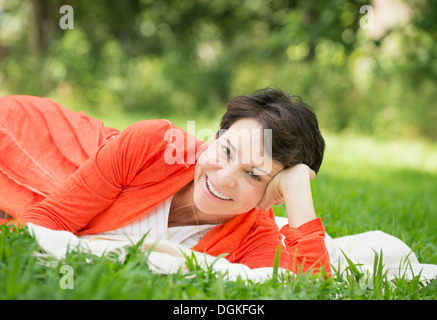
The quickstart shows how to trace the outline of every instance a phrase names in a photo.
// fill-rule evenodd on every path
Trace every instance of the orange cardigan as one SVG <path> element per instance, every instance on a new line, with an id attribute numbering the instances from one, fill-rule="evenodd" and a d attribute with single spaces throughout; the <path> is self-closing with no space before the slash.
<path id="1" fill-rule="evenodd" d="M 129 224 L 146 214 L 153 208 L 175 193 L 194 178 L 195 165 L 186 159 L 194 154 L 198 157 L 207 145 L 165 120 L 151 120 L 136 122 L 121 133 L 113 129 L 104 127 L 101 122 L 82 113 L 74 113 L 49 99 L 20 96 L 0 98 L 0 112 L 4 104 L 26 106 L 24 114 L 33 120 L 35 112 L 49 118 L 52 123 L 41 121 L 39 130 L 52 139 L 39 147 L 41 152 L 52 153 L 53 140 L 59 149 L 60 144 L 69 145 L 69 150 L 63 156 L 73 158 L 78 154 L 82 154 L 71 174 L 46 195 L 42 193 L 40 201 L 24 212 L 15 212 L 15 218 L 23 225 L 29 222 L 56 230 L 67 230 L 79 235 L 93 234 L 116 229 Z M 255 209 L 237 216 L 211 230 L 193 249 L 216 256 L 227 252 L 226 258 L 231 262 L 243 263 L 252 268 L 273 266 L 277 248 L 281 245 L 280 266 L 296 272 L 301 265 L 303 271 L 316 270 L 321 266 L 330 273 L 329 257 L 324 241 L 324 229 L 319 218 L 296 228 L 285 226 L 279 231 L 274 219 L 273 209 L 266 212 Z M 9 163 L 9 167 L 4 170 L 0 161 L 0 171 L 13 182 L 36 189 L 41 181 L 31 182 L 32 178 L 40 179 L 34 172 L 41 163 L 33 157 L 34 167 L 28 170 L 17 164 L 26 176 L 27 185 L 14 176 L 10 163 L 17 161 L 16 156 L 21 152 L 21 165 L 26 153 L 32 155 L 32 147 L 28 145 L 28 150 L 20 150 L 9 153 L 2 152 L 3 162 Z M 174 158 L 181 160 L 169 165 L 164 159 L 165 151 L 172 150 Z M 88 147 L 76 142 L 82 140 L 93 146 Z M 4 188 L 0 187 L 0 198 L 4 196 Z M 51 166 L 60 166 L 56 161 L 51 161 Z M 60 141 L 55 135 L 65 135 Z M 88 136 L 82 132 L 88 128 Z M 281 243 L 284 235 L 285 248 Z M 48 189 L 43 183 L 42 189 Z"/>

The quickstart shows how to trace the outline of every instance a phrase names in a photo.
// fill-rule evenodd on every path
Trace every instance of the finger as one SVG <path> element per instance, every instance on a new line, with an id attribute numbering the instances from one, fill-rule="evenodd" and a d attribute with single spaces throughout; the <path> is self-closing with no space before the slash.
<path id="1" fill-rule="evenodd" d="M 273 204 L 276 205 L 280 205 L 284 203 L 284 200 L 279 200 L 281 201 L 277 201 Z"/>
<path id="2" fill-rule="evenodd" d="M 286 200 L 282 199 L 276 199 L 273 197 L 269 196 L 265 196 L 263 200 L 255 207 L 264 211 L 268 210 L 272 205 L 281 205 Z"/>
<path id="3" fill-rule="evenodd" d="M 269 207 L 270 208 L 272 204 L 269 205 L 267 201 L 262 201 L 254 208 L 259 209 L 265 211 L 267 211 Z"/>
<path id="4" fill-rule="evenodd" d="M 264 211 L 268 210 L 274 203 L 275 201 L 271 199 L 270 198 L 269 196 L 266 196 L 258 203 L 259 204 L 255 207 Z"/>

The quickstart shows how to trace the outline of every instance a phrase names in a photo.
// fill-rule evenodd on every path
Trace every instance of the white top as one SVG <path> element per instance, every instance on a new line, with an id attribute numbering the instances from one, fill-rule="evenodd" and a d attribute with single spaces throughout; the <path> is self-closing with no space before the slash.
<path id="1" fill-rule="evenodd" d="M 201 238 L 216 225 L 204 225 L 168 227 L 168 220 L 171 203 L 173 196 L 171 196 L 149 212 L 134 222 L 128 225 L 118 229 L 106 232 L 100 233 L 101 234 L 111 235 L 142 236 L 147 233 L 146 238 L 165 239 L 190 248 L 196 245 Z"/>

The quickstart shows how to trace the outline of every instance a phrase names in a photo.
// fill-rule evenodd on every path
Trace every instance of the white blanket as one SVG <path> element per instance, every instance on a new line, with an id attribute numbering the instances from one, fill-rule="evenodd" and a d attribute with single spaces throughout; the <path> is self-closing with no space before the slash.
<path id="1" fill-rule="evenodd" d="M 379 254 L 382 250 L 382 262 L 389 281 L 397 277 L 403 277 L 410 279 L 419 275 L 421 281 L 429 281 L 437 277 L 437 265 L 423 264 L 419 263 L 416 256 L 408 246 L 399 239 L 380 231 L 371 231 L 363 233 L 334 239 L 326 234 L 325 242 L 330 256 L 331 264 L 334 269 L 344 273 L 348 265 L 345 255 L 356 264 L 358 269 L 364 273 L 372 273 L 375 256 L 375 252 Z M 272 277 L 273 268 L 265 268 L 251 269 L 244 265 L 230 262 L 223 258 L 218 258 L 190 250 L 169 241 L 145 238 L 141 248 L 148 254 L 148 264 L 151 271 L 160 274 L 167 274 L 174 273 L 180 270 L 187 272 L 185 255 L 190 257 L 194 253 L 200 266 L 206 269 L 208 266 L 214 270 L 223 273 L 228 280 L 235 280 L 239 278 L 256 282 L 262 282 Z M 100 256 L 111 251 L 118 252 L 122 262 L 129 246 L 139 242 L 141 237 L 108 235 L 92 235 L 78 237 L 68 231 L 55 231 L 28 223 L 28 228 L 45 254 L 59 260 L 64 259 L 68 251 L 79 249 Z M 277 223 L 279 227 L 287 223 L 287 218 L 277 217 Z M 279 274 L 288 272 L 287 270 L 279 269 Z"/>

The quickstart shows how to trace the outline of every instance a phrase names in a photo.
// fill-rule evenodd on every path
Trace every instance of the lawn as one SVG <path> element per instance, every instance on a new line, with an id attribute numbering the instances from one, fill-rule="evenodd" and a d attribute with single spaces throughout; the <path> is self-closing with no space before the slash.
<path id="1" fill-rule="evenodd" d="M 408 281 L 402 278 L 390 282 L 384 281 L 384 274 L 375 275 L 374 289 L 363 289 L 359 282 L 363 275 L 350 266 L 347 272 L 327 279 L 320 276 L 299 275 L 256 284 L 242 281 L 226 281 L 221 274 L 210 271 L 205 272 L 190 259 L 190 274 L 156 275 L 148 271 L 145 255 L 133 246 L 123 264 L 110 256 L 99 258 L 82 253 L 69 254 L 64 262 L 53 261 L 51 266 L 42 263 L 31 253 L 38 250 L 38 246 L 26 231 L 11 230 L 1 225 L 0 244 L 0 299 L 227 299 L 366 299 L 437 299 L 437 279 L 428 284 L 421 284 L 415 279 Z M 421 263 L 437 264 L 437 145 L 423 141 L 380 141 L 365 137 L 342 135 L 326 135 L 327 146 L 325 158 L 321 171 L 312 184 L 316 210 L 324 223 L 327 232 L 333 237 L 338 237 L 373 230 L 381 230 L 399 238 L 411 247 Z M 63 274 L 60 269 L 65 265 L 71 266 L 74 271 L 74 285 L 72 289 L 63 289 L 61 285 Z M 285 215 L 283 205 L 275 208 L 276 215 Z"/>

